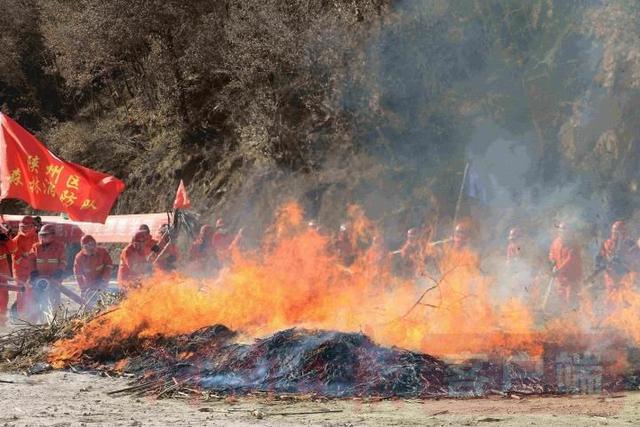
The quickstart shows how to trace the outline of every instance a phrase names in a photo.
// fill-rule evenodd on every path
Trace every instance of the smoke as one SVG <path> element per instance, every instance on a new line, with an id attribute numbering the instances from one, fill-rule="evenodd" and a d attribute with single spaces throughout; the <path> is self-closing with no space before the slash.
<path id="1" fill-rule="evenodd" d="M 481 5 L 476 8 L 464 7 L 465 2 L 403 1 L 394 6 L 367 38 L 345 74 L 332 76 L 333 89 L 323 109 L 340 112 L 341 133 L 323 135 L 332 140 L 327 152 L 312 146 L 311 168 L 294 172 L 268 162 L 246 165 L 242 181 L 225 197 L 218 215 L 228 216 L 235 228 L 245 228 L 245 246 L 258 247 L 278 207 L 287 200 L 296 200 L 303 206 L 306 218 L 317 220 L 331 236 L 342 223 L 349 222 L 348 206 L 359 205 L 383 236 L 388 249 L 399 248 L 409 227 L 426 227 L 434 240 L 450 236 L 460 190 L 463 195 L 458 217 L 473 221 L 476 246 L 483 258 L 483 271 L 496 280 L 491 289 L 496 305 L 503 305 L 514 299 L 532 301 L 546 286 L 547 278 L 536 284 L 538 294 L 534 297 L 532 283 L 551 269 L 546 259 L 559 222 L 572 223 L 580 243 L 586 276 L 613 219 L 634 217 L 635 193 L 623 191 L 625 179 L 638 174 L 628 166 L 637 149 L 628 133 L 636 125 L 627 123 L 631 100 L 621 96 L 622 90 L 603 85 L 600 77 L 610 58 L 605 41 L 590 32 L 591 15 L 605 12 L 609 6 L 595 2 L 530 2 L 525 5 Z M 531 259 L 507 268 L 504 256 L 510 227 L 521 227 Z M 328 37 L 307 47 L 309 58 L 327 48 L 327 40 L 338 41 L 342 37 Z M 591 319 L 582 316 L 575 323 L 585 332 L 593 326 Z M 462 180 L 466 163 L 470 165 L 467 180 Z M 304 144 L 321 141 L 310 137 Z"/>
<path id="2" fill-rule="evenodd" d="M 608 229 L 608 222 L 624 213 L 623 200 L 615 194 L 616 187 L 598 170 L 597 145 L 607 146 L 606 136 L 620 121 L 621 108 L 614 97 L 597 83 L 604 56 L 602 41 L 590 35 L 583 16 L 603 6 L 597 2 L 569 2 L 563 4 L 536 2 L 517 8 L 506 5 L 476 9 L 465 7 L 463 2 L 403 1 L 393 9 L 393 14 L 370 39 L 364 57 L 366 76 L 345 80 L 341 107 L 369 120 L 358 126 L 355 142 L 360 149 L 349 156 L 342 152 L 325 162 L 319 173 L 320 217 L 342 212 L 350 202 L 362 205 L 368 216 L 379 222 L 392 246 L 400 243 L 407 228 L 436 223 L 438 237 L 446 237 L 450 232 L 465 163 L 470 162 L 479 194 L 464 193 L 462 216 L 472 216 L 482 234 L 483 244 L 500 245 L 510 226 L 519 225 L 542 228 L 536 235 L 553 231 L 553 221 L 575 221 L 578 228 L 591 235 L 590 224 L 595 224 L 598 231 Z M 527 23 L 523 27 L 500 33 L 518 19 Z"/>

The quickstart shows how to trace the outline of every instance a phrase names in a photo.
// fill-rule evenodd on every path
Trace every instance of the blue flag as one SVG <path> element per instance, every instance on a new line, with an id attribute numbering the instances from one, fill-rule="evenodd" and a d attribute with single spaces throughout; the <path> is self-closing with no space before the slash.
<path id="1" fill-rule="evenodd" d="M 466 182 L 465 183 L 465 192 L 468 197 L 472 198 L 477 200 L 483 204 L 488 204 L 489 194 L 488 187 L 477 171 L 475 169 L 471 163 L 468 169 Z"/>

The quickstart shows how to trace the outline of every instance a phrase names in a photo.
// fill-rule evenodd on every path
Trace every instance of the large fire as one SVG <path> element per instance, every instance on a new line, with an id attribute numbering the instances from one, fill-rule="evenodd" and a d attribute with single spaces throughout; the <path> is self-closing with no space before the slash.
<path id="1" fill-rule="evenodd" d="M 344 267 L 332 249 L 330 238 L 305 224 L 303 210 L 293 202 L 283 207 L 259 250 L 246 252 L 235 249 L 229 266 L 214 279 L 197 279 L 186 274 L 156 275 L 145 281 L 139 289 L 132 290 L 117 308 L 92 320 L 73 338 L 56 343 L 49 357 L 54 366 L 61 367 L 78 360 L 86 350 L 99 348 L 106 351 L 126 338 L 182 335 L 209 325 L 223 324 L 249 338 L 259 337 L 286 328 L 297 326 L 351 332 L 363 332 L 379 343 L 439 355 L 470 353 L 496 353 L 523 350 L 531 354 L 541 354 L 543 342 L 574 342 L 584 335 L 603 332 L 608 327 L 635 344 L 640 338 L 637 313 L 640 306 L 640 295 L 630 287 L 623 289 L 606 316 L 595 317 L 587 303 L 580 311 L 541 324 L 535 317 L 536 303 L 513 296 L 499 297 L 495 289 L 497 282 L 479 270 L 475 254 L 469 251 L 442 253 L 440 257 L 442 278 L 402 279 L 393 274 L 388 261 L 377 244 L 377 231 L 357 207 L 350 209 L 352 242 L 368 241 L 350 267 Z M 425 252 L 434 249 L 425 242 Z"/>

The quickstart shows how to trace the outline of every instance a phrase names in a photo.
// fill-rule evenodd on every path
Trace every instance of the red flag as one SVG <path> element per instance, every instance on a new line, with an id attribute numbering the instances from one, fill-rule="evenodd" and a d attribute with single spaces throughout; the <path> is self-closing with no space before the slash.
<path id="1" fill-rule="evenodd" d="M 7 198 L 21 199 L 36 209 L 54 212 L 66 212 L 71 220 L 104 223 L 114 202 L 125 187 L 123 182 L 112 176 L 60 159 L 53 154 L 32 135 L 10 118 L 0 112 L 0 200 Z"/>
<path id="2" fill-rule="evenodd" d="M 173 205 L 174 209 L 178 209 L 189 208 L 191 205 L 183 181 L 181 180 L 178 188 L 175 200 Z"/>

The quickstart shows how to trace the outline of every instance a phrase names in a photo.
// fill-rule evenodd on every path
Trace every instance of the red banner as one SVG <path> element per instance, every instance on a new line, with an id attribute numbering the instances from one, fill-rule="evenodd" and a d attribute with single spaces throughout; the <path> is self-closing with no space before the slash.
<path id="1" fill-rule="evenodd" d="M 58 158 L 32 135 L 10 118 L 0 112 L 0 199 L 11 198 L 23 200 L 36 209 L 54 212 L 65 212 L 71 220 L 104 223 L 114 202 L 125 187 L 123 182 L 114 177 Z"/>
<path id="2" fill-rule="evenodd" d="M 173 207 L 176 209 L 186 209 L 191 206 L 189 197 L 188 197 L 185 186 L 181 179 L 179 185 L 177 192 Z"/>

